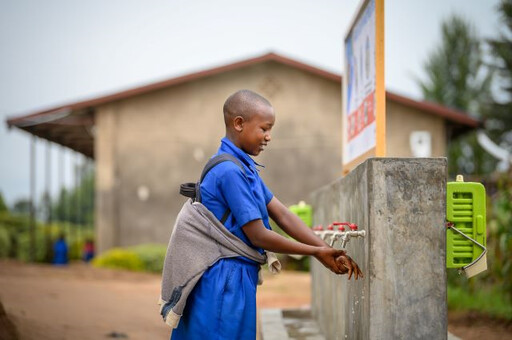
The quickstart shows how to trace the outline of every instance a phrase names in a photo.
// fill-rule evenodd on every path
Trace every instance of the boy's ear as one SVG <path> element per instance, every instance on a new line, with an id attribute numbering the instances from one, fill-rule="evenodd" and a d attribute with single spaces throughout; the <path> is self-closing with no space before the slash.
<path id="1" fill-rule="evenodd" d="M 241 116 L 236 116 L 233 120 L 233 124 L 234 128 L 237 132 L 241 132 L 243 129 L 244 122 L 244 118 Z"/>

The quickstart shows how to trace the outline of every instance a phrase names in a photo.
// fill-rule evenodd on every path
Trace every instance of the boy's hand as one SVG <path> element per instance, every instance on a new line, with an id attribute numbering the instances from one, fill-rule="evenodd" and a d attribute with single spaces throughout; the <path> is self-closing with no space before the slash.
<path id="1" fill-rule="evenodd" d="M 345 268 L 345 273 L 349 272 L 348 273 L 348 279 L 350 280 L 352 276 L 353 273 L 356 281 L 359 277 L 364 277 L 362 272 L 355 261 L 353 260 L 352 260 L 346 253 L 336 258 L 336 262 L 339 267 L 341 267 Z"/>
<path id="2" fill-rule="evenodd" d="M 316 259 L 320 261 L 325 267 L 329 269 L 333 272 L 337 274 L 344 274 L 348 272 L 348 267 L 341 265 L 341 266 L 337 263 L 336 259 L 343 256 L 347 256 L 344 250 L 339 250 L 329 247 L 319 247 L 317 253 L 314 255 Z"/>

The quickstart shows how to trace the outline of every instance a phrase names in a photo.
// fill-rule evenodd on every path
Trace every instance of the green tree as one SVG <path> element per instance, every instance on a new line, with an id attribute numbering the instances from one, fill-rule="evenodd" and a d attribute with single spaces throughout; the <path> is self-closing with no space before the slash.
<path id="1" fill-rule="evenodd" d="M 491 101 L 491 90 L 492 74 L 484 64 L 483 57 L 482 45 L 472 24 L 459 16 L 453 15 L 442 22 L 442 39 L 440 44 L 428 57 L 424 65 L 427 79 L 418 83 L 426 100 L 436 102 L 455 109 L 468 112 L 476 118 L 481 118 Z M 477 174 L 487 173 L 493 170 L 495 162 L 478 144 L 476 138 L 476 131 L 459 137 L 451 142 L 448 150 L 449 172 L 452 176 L 458 173 Z"/>
<path id="2" fill-rule="evenodd" d="M 58 198 L 54 201 L 52 209 L 53 209 L 52 214 L 52 216 L 58 221 L 62 221 L 60 222 L 67 221 L 68 219 L 67 215 L 68 196 L 68 192 L 66 188 L 61 188 L 59 194 Z"/>
<path id="3" fill-rule="evenodd" d="M 22 198 L 15 201 L 12 208 L 12 212 L 15 214 L 20 215 L 29 215 L 30 211 L 31 203 L 29 199 Z"/>
<path id="4" fill-rule="evenodd" d="M 487 244 L 491 256 L 489 279 L 496 281 L 494 283 L 498 285 L 507 296 L 510 302 L 512 302 L 512 201 L 512 170 L 507 174 L 502 174 L 502 176 L 498 181 L 497 191 L 489 207 L 489 239 Z"/>
<path id="5" fill-rule="evenodd" d="M 52 215 L 51 214 L 51 197 L 48 191 L 44 191 L 41 196 L 41 197 L 38 209 L 39 220 L 46 222 L 44 223 L 49 223 L 51 219 Z"/>
<path id="6" fill-rule="evenodd" d="M 502 0 L 498 7 L 498 11 L 502 21 L 504 30 L 500 32 L 499 39 L 489 40 L 493 60 L 493 65 L 496 69 L 501 92 L 497 95 L 487 116 L 486 128 L 488 129 L 490 137 L 498 144 L 512 151 L 512 0 Z M 496 279 L 497 283 L 508 296 L 512 303 L 512 172 L 511 168 L 507 174 L 503 174 L 498 183 L 498 190 L 490 206 L 489 213 L 490 220 L 489 225 L 490 232 L 488 245 L 494 261 L 490 265 L 493 274 L 492 278 Z"/>
<path id="7" fill-rule="evenodd" d="M 81 180 L 78 186 L 68 189 L 62 188 L 58 197 L 52 204 L 52 218 L 58 221 L 84 225 L 93 225 L 94 209 L 94 170 L 87 167 L 84 167 L 78 170 L 81 171 Z"/>
<path id="8" fill-rule="evenodd" d="M 501 92 L 495 97 L 498 98 L 493 101 L 491 109 L 486 116 L 487 119 L 486 126 L 490 136 L 495 142 L 505 148 L 512 150 L 512 52 L 512 0 L 502 0 L 498 7 L 498 10 L 505 29 L 501 31 L 499 37 L 496 39 L 487 40 L 490 46 L 493 59 L 492 63 L 497 72 L 498 80 Z"/>
<path id="9" fill-rule="evenodd" d="M 3 212 L 8 212 L 9 210 L 6 204 L 5 203 L 2 193 L 0 191 L 0 213 Z"/>

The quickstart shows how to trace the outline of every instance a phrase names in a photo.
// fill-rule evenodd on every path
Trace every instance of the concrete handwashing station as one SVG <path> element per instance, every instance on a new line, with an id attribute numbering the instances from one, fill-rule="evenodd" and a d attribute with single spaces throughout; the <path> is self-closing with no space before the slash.
<path id="1" fill-rule="evenodd" d="M 448 182 L 446 190 L 446 268 L 457 268 L 469 278 L 487 270 L 486 245 L 486 197 L 485 188 L 481 183 L 471 182 L 464 182 L 463 175 L 458 175 L 455 182 Z M 320 225 L 313 227 L 314 232 L 332 247 L 336 246 L 341 241 L 340 247 L 344 249 L 351 238 L 363 238 L 367 235 L 365 230 L 359 231 L 357 224 L 346 222 L 334 222 L 325 229 Z M 313 210 L 311 206 L 302 201 L 296 205 L 290 206 L 290 210 L 300 217 L 308 226 L 312 227 L 312 220 Z"/>

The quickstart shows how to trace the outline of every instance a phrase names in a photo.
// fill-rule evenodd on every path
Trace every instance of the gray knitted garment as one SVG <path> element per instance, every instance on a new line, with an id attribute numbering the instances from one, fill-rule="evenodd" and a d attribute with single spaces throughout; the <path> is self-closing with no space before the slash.
<path id="1" fill-rule="evenodd" d="M 177 326 L 186 304 L 187 297 L 204 272 L 219 259 L 232 257 L 243 256 L 262 264 L 266 262 L 267 258 L 266 254 L 262 254 L 250 247 L 226 229 L 224 225 L 202 204 L 189 199 L 183 206 L 177 218 L 168 246 L 163 269 L 160 304 L 161 308 L 161 314 L 167 324 L 174 328 Z M 278 263 L 271 267 L 281 267 Z M 269 257 L 274 257 L 269 252 Z"/>

